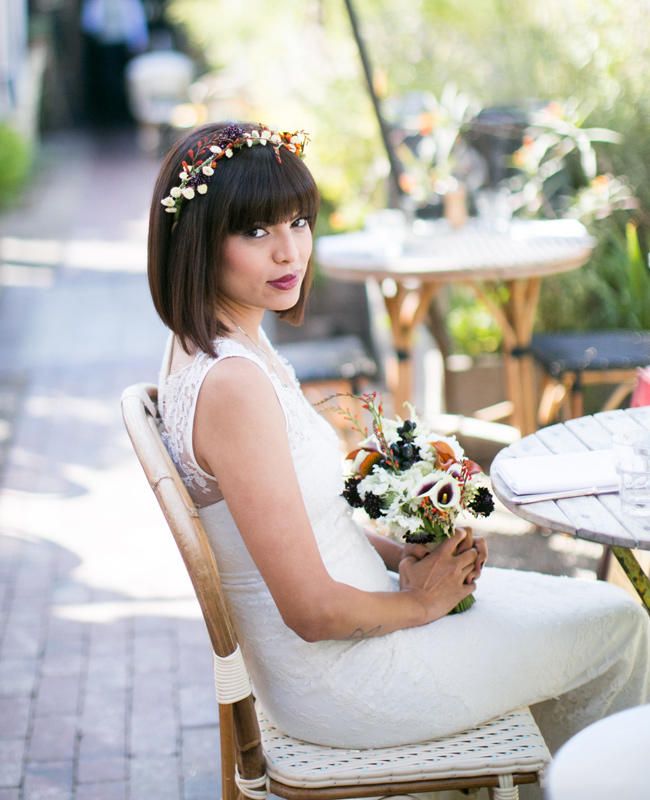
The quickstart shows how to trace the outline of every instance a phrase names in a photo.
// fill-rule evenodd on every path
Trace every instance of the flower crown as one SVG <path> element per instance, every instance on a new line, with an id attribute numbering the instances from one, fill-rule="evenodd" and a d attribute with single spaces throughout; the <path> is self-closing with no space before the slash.
<path id="1" fill-rule="evenodd" d="M 281 131 L 273 131 L 261 125 L 259 130 L 246 131 L 238 125 L 229 125 L 214 136 L 199 140 L 194 148 L 190 149 L 187 154 L 187 160 L 182 161 L 182 170 L 179 174 L 180 184 L 171 188 L 169 195 L 161 200 L 165 212 L 176 215 L 176 220 L 185 201 L 194 199 L 197 193 L 203 195 L 207 193 L 209 180 L 221 159 L 225 158 L 230 159 L 239 150 L 257 145 L 270 146 L 274 151 L 277 161 L 281 163 L 280 150 L 283 147 L 302 158 L 308 135 L 303 131 L 297 131 L 293 133 Z"/>

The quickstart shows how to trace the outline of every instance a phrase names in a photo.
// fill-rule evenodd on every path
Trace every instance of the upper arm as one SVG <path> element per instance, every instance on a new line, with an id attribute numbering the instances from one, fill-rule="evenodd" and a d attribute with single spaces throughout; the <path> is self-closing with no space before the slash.
<path id="1" fill-rule="evenodd" d="M 324 598 L 334 585 L 322 561 L 305 507 L 290 451 L 284 414 L 271 382 L 258 366 L 244 358 L 228 358 L 217 363 L 206 376 L 198 397 L 193 436 L 196 456 L 206 463 L 216 478 L 244 542 L 269 589 L 285 621 L 289 626 L 302 633 L 312 611 L 324 607 Z"/>

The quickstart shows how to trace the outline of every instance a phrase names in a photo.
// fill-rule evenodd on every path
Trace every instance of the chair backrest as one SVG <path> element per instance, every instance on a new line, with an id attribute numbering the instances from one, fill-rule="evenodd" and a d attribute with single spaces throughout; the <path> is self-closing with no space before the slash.
<path id="1" fill-rule="evenodd" d="M 135 452 L 161 508 L 183 559 L 201 609 L 214 652 L 221 659 L 231 656 L 238 650 L 238 644 L 223 595 L 217 565 L 196 507 L 189 495 L 160 437 L 156 386 L 138 383 L 127 388 L 122 395 L 121 403 L 124 422 Z M 245 779 L 255 779 L 264 773 L 264 758 L 261 746 L 260 730 L 251 694 L 231 704 L 234 730 L 234 746 L 239 775 Z M 223 755 L 224 736 L 228 737 L 228 732 L 223 730 L 224 717 L 221 716 L 222 759 Z"/>

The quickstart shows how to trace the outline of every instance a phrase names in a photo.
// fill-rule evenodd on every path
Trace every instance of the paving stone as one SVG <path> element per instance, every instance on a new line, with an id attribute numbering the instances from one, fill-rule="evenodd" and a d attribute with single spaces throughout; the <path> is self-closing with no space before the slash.
<path id="1" fill-rule="evenodd" d="M 46 651 L 41 667 L 42 674 L 45 676 L 81 676 L 86 656 L 82 650 L 67 650 L 63 648 L 58 648 L 55 650 Z"/>
<path id="2" fill-rule="evenodd" d="M 84 706 L 80 723 L 81 734 L 80 747 L 80 760 L 96 757 L 119 757 L 126 753 L 127 740 L 126 733 L 127 707 L 127 692 L 122 690 L 112 690 L 105 693 L 87 694 L 84 701 Z"/>
<path id="3" fill-rule="evenodd" d="M 27 734 L 31 702 L 30 697 L 2 697 L 0 700 L 0 739 L 10 738 L 11 739 L 20 737 L 24 738 Z"/>
<path id="4" fill-rule="evenodd" d="M 182 730 L 182 765 L 184 800 L 211 800 L 221 795 L 221 781 L 219 747 L 219 730 L 217 726 Z"/>
<path id="5" fill-rule="evenodd" d="M 155 798 L 155 800 L 181 800 L 181 795 L 179 761 L 177 757 L 138 757 L 131 760 L 131 776 L 130 780 L 131 798 L 136 799 Z"/>
<path id="6" fill-rule="evenodd" d="M 179 690 L 181 725 L 185 727 L 213 725 L 218 721 L 218 706 L 213 682 L 211 681 L 205 685 L 197 685 L 183 687 Z"/>
<path id="7" fill-rule="evenodd" d="M 103 783 L 81 784 L 77 786 L 75 796 L 76 800 L 127 800 L 128 794 L 128 783 L 125 781 L 112 781 Z M 149 800 L 143 797 L 141 798 L 131 794 L 131 800 Z M 155 800 L 152 796 L 151 800 Z"/>
<path id="8" fill-rule="evenodd" d="M 28 763 L 26 770 L 24 789 L 24 800 L 70 800 L 73 792 L 73 761 L 63 761 L 58 763 L 54 762 L 44 764 L 40 763 Z"/>
<path id="9" fill-rule="evenodd" d="M 145 673 L 161 671 L 168 672 L 174 668 L 176 659 L 176 642 L 169 631 L 142 634 L 136 631 L 133 642 L 134 648 L 133 655 L 135 673 Z"/>
<path id="10" fill-rule="evenodd" d="M 129 666 L 124 655 L 107 653 L 100 655 L 95 655 L 89 658 L 86 679 L 86 690 L 90 693 L 98 693 L 115 690 L 125 690 L 129 683 Z"/>
<path id="11" fill-rule="evenodd" d="M 171 755 L 178 752 L 179 746 L 180 731 L 174 713 L 170 708 L 150 709 L 146 714 L 134 715 L 131 720 L 130 752 L 135 756 L 154 755 Z"/>
<path id="12" fill-rule="evenodd" d="M 44 716 L 53 714 L 60 715 L 72 715 L 77 713 L 81 686 L 78 676 L 44 675 L 41 680 L 38 689 L 36 704 L 36 716 Z"/>
<path id="13" fill-rule="evenodd" d="M 44 613 L 38 609 L 36 613 L 24 610 L 20 611 L 14 611 L 8 615 L 2 639 L 1 651 L 4 657 L 13 658 L 28 658 L 37 656 L 42 647 L 44 628 Z"/>
<path id="14" fill-rule="evenodd" d="M 98 783 L 108 781 L 122 781 L 127 779 L 128 769 L 126 754 L 120 756 L 106 757 L 102 756 L 94 757 L 80 757 L 78 767 L 77 780 L 81 783 Z"/>
<path id="15" fill-rule="evenodd" d="M 77 730 L 77 716 L 50 716 L 35 718 L 28 751 L 29 759 L 33 761 L 42 762 L 71 760 L 74 756 L 74 749 Z"/>
<path id="16" fill-rule="evenodd" d="M 0 787 L 11 787 L 20 785 L 25 749 L 25 741 L 22 737 L 21 739 L 5 740 L 0 740 Z"/>
<path id="17" fill-rule="evenodd" d="M 213 670 L 213 656 L 209 643 L 207 641 L 198 643 L 193 646 L 179 643 L 178 661 L 178 680 L 180 686 L 206 685 L 205 683 L 212 680 Z"/>
<path id="18" fill-rule="evenodd" d="M 0 800 L 19 800 L 20 791 L 18 788 L 14 789 L 6 789 L 0 788 Z"/>
<path id="19" fill-rule="evenodd" d="M 88 629 L 89 641 L 89 657 L 91 661 L 95 658 L 108 655 L 125 659 L 130 645 L 131 631 L 130 621 L 123 619 L 106 623 L 99 623 L 91 624 Z"/>
<path id="20" fill-rule="evenodd" d="M 21 659 L 5 658 L 0 659 L 0 696 L 27 696 L 31 695 L 34 689 L 39 663 L 35 657 Z"/>

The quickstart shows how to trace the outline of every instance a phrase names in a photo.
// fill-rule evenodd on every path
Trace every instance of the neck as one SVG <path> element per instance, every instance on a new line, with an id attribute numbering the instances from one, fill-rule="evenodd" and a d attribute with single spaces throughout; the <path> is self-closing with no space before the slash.
<path id="1" fill-rule="evenodd" d="M 263 312 L 257 313 L 244 313 L 241 311 L 230 308 L 223 308 L 222 313 L 228 327 L 234 328 L 259 345 L 260 337 L 260 328 L 263 316 Z"/>

